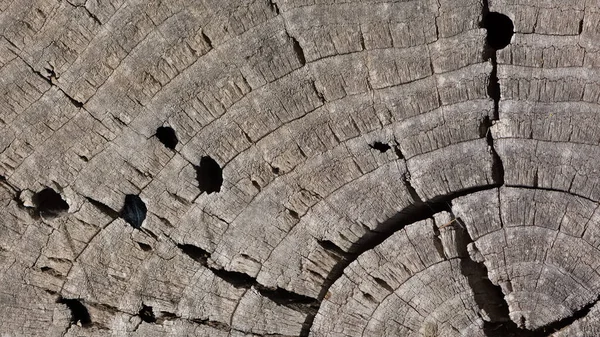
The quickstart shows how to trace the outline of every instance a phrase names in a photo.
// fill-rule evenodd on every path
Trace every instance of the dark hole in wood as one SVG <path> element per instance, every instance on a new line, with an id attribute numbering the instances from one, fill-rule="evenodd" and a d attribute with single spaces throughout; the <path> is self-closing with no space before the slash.
<path id="1" fill-rule="evenodd" d="M 58 303 L 66 305 L 71 312 L 71 323 L 76 324 L 80 322 L 83 327 L 87 327 L 91 325 L 92 321 L 89 313 L 86 307 L 82 304 L 80 300 L 76 299 L 68 299 L 60 297 L 57 301 Z"/>
<path id="2" fill-rule="evenodd" d="M 214 192 L 220 192 L 223 181 L 222 170 L 218 163 L 212 158 L 208 156 L 203 156 L 200 161 L 200 165 L 195 167 L 196 171 L 196 178 L 198 182 L 201 191 L 210 194 Z"/>
<path id="3" fill-rule="evenodd" d="M 288 208 L 288 212 L 293 218 L 298 219 L 299 219 L 299 215 L 296 211 L 289 209 Z"/>
<path id="4" fill-rule="evenodd" d="M 61 213 L 68 211 L 69 207 L 66 201 L 62 199 L 61 195 L 55 191 L 51 188 L 47 187 L 33 196 L 32 200 L 37 210 L 42 216 L 46 216 L 53 217 L 57 216 Z"/>
<path id="5" fill-rule="evenodd" d="M 278 167 L 272 166 L 272 171 L 273 173 L 278 175 L 279 173 L 280 175 L 280 169 Z"/>
<path id="6" fill-rule="evenodd" d="M 146 217 L 147 212 L 147 208 L 145 204 L 142 200 L 138 195 L 133 195 L 129 194 L 125 196 L 125 202 L 123 207 L 120 213 L 121 218 L 122 218 L 128 223 L 135 228 L 140 228 L 142 224 Z"/>
<path id="7" fill-rule="evenodd" d="M 137 242 L 141 250 L 142 249 L 144 251 L 148 251 L 152 250 L 152 247 L 149 245 L 144 243 L 138 242 Z"/>
<path id="8" fill-rule="evenodd" d="M 499 50 L 505 48 L 509 44 L 514 33 L 514 26 L 512 20 L 506 15 L 496 12 L 488 12 L 483 19 L 483 26 L 487 31 L 486 41 L 489 47 L 495 50 Z"/>
<path id="9" fill-rule="evenodd" d="M 139 314 L 138 314 L 143 321 L 147 323 L 154 323 L 156 322 L 156 318 L 154 314 L 151 306 L 147 306 L 143 304 L 142 303 L 142 308 L 140 309 Z"/>
<path id="10" fill-rule="evenodd" d="M 374 149 L 379 151 L 382 153 L 386 152 L 391 149 L 391 146 L 385 143 L 384 143 L 377 141 L 370 145 L 369 146 Z"/>
<path id="11" fill-rule="evenodd" d="M 174 150 L 176 146 L 178 143 L 178 139 L 175 132 L 173 128 L 169 127 L 159 127 L 156 131 L 156 135 L 160 142 L 166 147 L 172 150 Z"/>
<path id="12" fill-rule="evenodd" d="M 253 180 L 251 181 L 253 186 L 260 192 L 261 191 L 261 187 L 259 183 L 257 181 Z"/>

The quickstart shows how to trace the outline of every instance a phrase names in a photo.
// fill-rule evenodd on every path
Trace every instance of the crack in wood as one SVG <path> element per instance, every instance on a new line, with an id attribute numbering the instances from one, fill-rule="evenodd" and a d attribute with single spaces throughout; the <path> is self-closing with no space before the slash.
<path id="1" fill-rule="evenodd" d="M 563 329 L 569 326 L 577 321 L 586 317 L 590 312 L 593 307 L 600 302 L 600 294 L 594 300 L 573 313 L 573 314 L 555 322 L 549 324 L 541 327 L 535 330 L 535 337 L 543 337 L 550 336 L 554 333 Z"/>
<path id="2" fill-rule="evenodd" d="M 262 285 L 253 277 L 242 272 L 230 271 L 216 267 L 210 263 L 211 254 L 207 251 L 194 245 L 188 244 L 177 244 L 177 247 L 185 254 L 206 268 L 212 271 L 215 276 L 237 288 L 249 289 L 254 288 L 263 296 L 277 304 L 285 306 L 291 309 L 311 315 L 315 314 L 318 307 L 318 300 L 311 297 L 295 293 L 291 291 L 278 287 L 273 288 Z"/>
<path id="3" fill-rule="evenodd" d="M 493 136 L 491 131 L 491 127 L 494 121 L 499 121 L 499 104 L 501 97 L 501 91 L 499 81 L 497 74 L 498 67 L 497 56 L 497 52 L 498 46 L 491 40 L 499 38 L 495 35 L 500 35 L 506 32 L 490 32 L 489 26 L 492 19 L 501 13 L 490 12 L 488 1 L 484 0 L 482 3 L 482 9 L 480 27 L 485 28 L 488 32 L 483 52 L 483 59 L 491 61 L 492 69 L 488 81 L 487 94 L 493 101 L 493 116 L 491 121 L 488 116 L 486 121 L 485 117 L 480 126 L 480 136 L 485 135 L 492 157 L 492 177 L 497 184 L 504 185 L 504 166 L 502 160 L 495 149 Z"/>
<path id="4" fill-rule="evenodd" d="M 343 275 L 343 271 L 353 262 L 357 260 L 362 254 L 378 246 L 395 233 L 409 225 L 425 219 L 432 218 L 436 214 L 444 211 L 451 212 L 451 200 L 476 192 L 497 188 L 497 185 L 470 188 L 445 195 L 436 197 L 428 201 L 417 202 L 407 207 L 386 221 L 380 224 L 375 230 L 371 230 L 354 244 L 350 248 L 343 258 L 339 261 L 326 278 L 321 288 L 316 305 L 316 310 L 318 311 L 331 286 Z M 308 315 L 301 330 L 300 337 L 308 337 L 316 315 L 316 313 Z M 389 284 L 387 287 L 381 285 L 385 288 L 389 288 Z"/>

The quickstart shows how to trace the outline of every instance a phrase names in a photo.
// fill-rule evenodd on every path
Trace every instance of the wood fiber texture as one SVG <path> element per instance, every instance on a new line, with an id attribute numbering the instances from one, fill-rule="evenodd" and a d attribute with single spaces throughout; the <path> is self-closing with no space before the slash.
<path id="1" fill-rule="evenodd" d="M 600 332 L 600 167 L 600 2 L 596 0 L 361 0 L 0 0 L 0 336 L 201 336 L 212 337 L 547 336 L 598 336 Z M 503 32 L 498 17 L 514 26 Z"/>

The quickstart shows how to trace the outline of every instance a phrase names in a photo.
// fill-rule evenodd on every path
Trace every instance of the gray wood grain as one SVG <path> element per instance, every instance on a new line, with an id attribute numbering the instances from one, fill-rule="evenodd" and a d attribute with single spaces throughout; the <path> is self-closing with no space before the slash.
<path id="1" fill-rule="evenodd" d="M 600 177 L 596 162 L 600 153 L 598 123 L 600 48 L 600 12 L 595 1 L 569 1 L 329 0 L 105 0 L 0 0 L 0 336 L 445 336 L 597 336 L 599 329 L 600 269 Z M 514 33 L 507 48 L 491 51 L 486 28 L 490 11 L 507 15 L 514 23 Z M 140 229 L 128 225 L 122 214 L 126 195 L 138 195 L 148 211 Z M 155 132 L 160 126 L 174 129 L 178 142 L 173 149 L 161 143 Z M 209 157 L 221 167 L 223 182 L 200 168 L 202 157 Z M 203 178 L 220 185 L 206 194 L 199 186 Z M 48 187 L 59 196 L 45 201 L 38 193 Z"/>

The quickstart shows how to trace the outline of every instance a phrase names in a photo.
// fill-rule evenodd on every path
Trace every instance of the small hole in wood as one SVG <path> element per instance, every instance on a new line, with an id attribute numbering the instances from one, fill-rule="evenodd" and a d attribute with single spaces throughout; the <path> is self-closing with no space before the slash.
<path id="1" fill-rule="evenodd" d="M 144 322 L 149 323 L 154 323 L 156 322 L 156 318 L 154 314 L 151 306 L 147 306 L 143 304 L 142 303 L 142 307 L 139 312 L 139 316 Z"/>
<path id="2" fill-rule="evenodd" d="M 89 313 L 87 309 L 81 302 L 79 299 L 69 299 L 58 297 L 57 303 L 66 305 L 71 312 L 71 323 L 74 324 L 80 323 L 83 327 L 87 327 L 91 325 L 92 321 Z"/>
<path id="3" fill-rule="evenodd" d="M 125 196 L 125 202 L 123 207 L 120 213 L 121 218 L 122 218 L 133 227 L 139 229 L 146 217 L 147 212 L 147 208 L 145 204 L 142 200 L 138 195 L 133 195 L 129 194 Z"/>
<path id="4" fill-rule="evenodd" d="M 495 50 L 499 50 L 505 48 L 510 42 L 514 33 L 514 26 L 512 20 L 506 15 L 496 12 L 490 12 L 484 17 L 483 26 L 487 31 L 486 41 L 489 47 Z"/>
<path id="5" fill-rule="evenodd" d="M 299 219 L 299 215 L 296 211 L 289 209 L 287 210 L 290 215 L 291 216 L 296 219 Z"/>
<path id="6" fill-rule="evenodd" d="M 149 245 L 144 243 L 138 242 L 136 243 L 139 245 L 140 249 L 142 249 L 144 251 L 148 251 L 152 250 L 152 247 Z"/>
<path id="7" fill-rule="evenodd" d="M 386 152 L 391 149 L 391 146 L 385 143 L 384 143 L 377 141 L 370 145 L 369 146 L 374 149 L 379 151 L 382 153 Z"/>
<path id="8" fill-rule="evenodd" d="M 195 166 L 196 172 L 196 177 L 200 190 L 209 194 L 216 192 L 220 192 L 223 181 L 222 170 L 218 163 L 212 158 L 208 156 L 202 156 L 199 166 Z"/>
<path id="9" fill-rule="evenodd" d="M 37 210 L 41 216 L 50 217 L 55 217 L 64 212 L 68 211 L 69 207 L 68 203 L 62 198 L 60 194 L 55 191 L 51 188 L 47 187 L 33 196 L 32 200 Z"/>
<path id="10" fill-rule="evenodd" d="M 174 129 L 170 127 L 159 127 L 156 131 L 156 135 L 160 142 L 166 147 L 172 150 L 174 150 L 176 146 L 178 143 L 178 139 L 177 137 Z"/>

